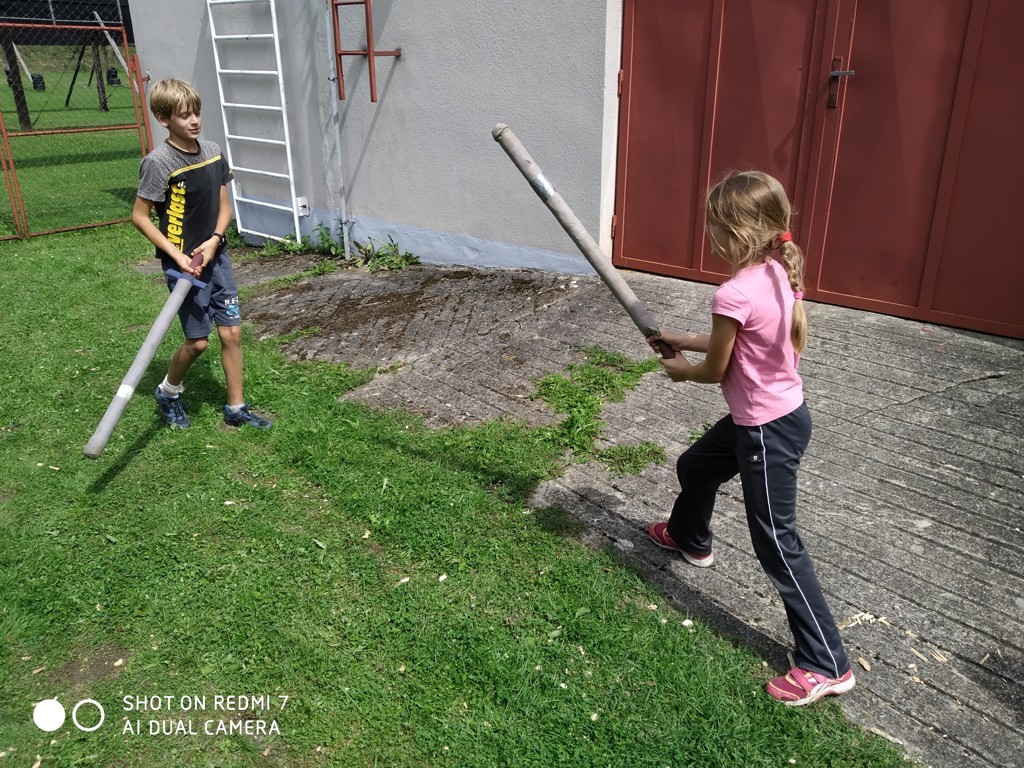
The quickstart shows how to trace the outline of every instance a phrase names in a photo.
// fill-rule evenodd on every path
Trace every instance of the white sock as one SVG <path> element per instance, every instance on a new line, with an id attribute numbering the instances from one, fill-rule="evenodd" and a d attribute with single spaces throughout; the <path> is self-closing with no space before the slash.
<path id="1" fill-rule="evenodd" d="M 159 387 L 166 395 L 173 397 L 180 396 L 184 390 L 183 384 L 176 385 L 171 385 L 168 381 L 166 375 L 164 379 L 160 384 Z"/>
<path id="2" fill-rule="evenodd" d="M 244 401 L 243 403 L 236 405 L 227 404 L 229 411 L 235 414 L 239 413 L 245 405 Z"/>

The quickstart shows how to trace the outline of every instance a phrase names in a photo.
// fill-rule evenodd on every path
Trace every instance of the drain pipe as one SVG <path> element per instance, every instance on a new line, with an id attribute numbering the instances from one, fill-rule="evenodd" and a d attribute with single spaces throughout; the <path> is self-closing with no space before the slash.
<path id="1" fill-rule="evenodd" d="M 332 93 L 330 100 L 332 105 L 332 121 L 334 129 L 335 145 L 338 157 L 337 164 L 339 179 L 340 205 L 340 227 L 345 258 L 349 259 L 353 256 L 351 245 L 350 228 L 353 222 L 349 218 L 347 208 L 347 189 L 345 181 L 340 125 L 340 115 L 336 95 Z M 332 41 L 329 45 L 334 54 L 331 58 L 330 80 L 336 83 L 341 75 L 338 71 L 338 53 L 334 48 L 333 36 Z M 331 15 L 331 7 L 333 0 L 328 0 L 325 15 L 325 30 L 331 30 L 333 26 Z"/>

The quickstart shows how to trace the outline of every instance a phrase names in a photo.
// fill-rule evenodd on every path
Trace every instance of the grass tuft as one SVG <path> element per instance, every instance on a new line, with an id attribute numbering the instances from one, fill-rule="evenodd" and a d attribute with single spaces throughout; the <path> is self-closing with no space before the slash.
<path id="1" fill-rule="evenodd" d="M 641 473 L 647 466 L 663 463 L 666 459 L 664 447 L 649 441 L 634 445 L 616 445 L 598 451 L 596 455 L 606 465 L 613 476 L 636 475 Z"/>
<path id="2" fill-rule="evenodd" d="M 596 444 L 606 424 L 600 416 L 605 403 L 622 401 L 626 393 L 636 388 L 644 374 L 658 369 L 659 365 L 654 357 L 637 362 L 619 353 L 594 345 L 581 348 L 585 359 L 583 363 L 569 364 L 566 374 L 553 374 L 538 381 L 535 396 L 547 403 L 556 414 L 564 414 L 565 418 L 556 425 L 541 430 L 541 438 L 570 452 L 577 461 L 596 459 L 605 463 L 614 474 L 637 474 L 651 463 L 664 460 L 664 451 L 649 441 L 637 446 L 618 446 L 598 451 Z"/>

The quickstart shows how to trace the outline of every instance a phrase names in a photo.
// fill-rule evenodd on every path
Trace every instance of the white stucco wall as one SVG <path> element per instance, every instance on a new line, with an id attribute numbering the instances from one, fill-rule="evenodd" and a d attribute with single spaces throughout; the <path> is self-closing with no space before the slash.
<path id="1" fill-rule="evenodd" d="M 332 31 L 327 24 L 327 3 L 317 0 L 278 0 L 278 17 L 298 194 L 308 197 L 315 219 L 336 223 L 344 204 L 356 239 L 393 237 L 401 246 L 428 261 L 588 269 L 571 242 L 489 134 L 494 123 L 508 123 L 590 232 L 609 252 L 618 118 L 617 79 L 623 0 L 551 0 L 432 2 L 425 0 L 374 0 L 374 31 L 378 49 L 401 48 L 402 58 L 377 58 L 378 103 L 370 101 L 366 58 L 345 57 L 343 71 L 348 99 L 337 103 L 330 80 Z M 130 0 L 141 66 L 155 79 L 173 75 L 192 80 L 204 96 L 204 135 L 223 144 L 214 61 L 204 1 Z M 365 47 L 362 5 L 340 9 L 344 49 Z"/>
<path id="2" fill-rule="evenodd" d="M 218 90 L 206 12 L 206 4 L 197 0 L 174 3 L 161 2 L 157 0 L 131 0 L 129 4 L 135 36 L 136 49 L 143 74 L 149 76 L 151 83 L 171 76 L 191 81 L 204 97 L 204 137 L 223 143 L 223 133 L 216 107 Z M 166 133 L 149 114 L 155 143 L 166 139 Z"/>

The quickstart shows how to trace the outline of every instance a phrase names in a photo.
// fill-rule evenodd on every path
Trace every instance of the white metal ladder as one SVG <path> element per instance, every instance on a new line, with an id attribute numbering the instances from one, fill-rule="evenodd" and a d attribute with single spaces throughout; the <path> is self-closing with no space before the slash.
<path id="1" fill-rule="evenodd" d="M 237 230 L 266 239 L 283 240 L 291 233 L 297 241 L 301 238 L 299 217 L 308 213 L 305 200 L 297 199 L 283 79 L 275 0 L 207 0 L 207 4 L 225 136 L 226 157 L 235 177 L 231 183 Z M 263 214 L 250 226 L 250 214 L 262 209 Z M 281 218 L 280 226 L 266 226 Z M 268 50 L 272 43 L 273 63 Z"/>

